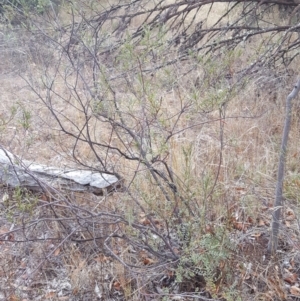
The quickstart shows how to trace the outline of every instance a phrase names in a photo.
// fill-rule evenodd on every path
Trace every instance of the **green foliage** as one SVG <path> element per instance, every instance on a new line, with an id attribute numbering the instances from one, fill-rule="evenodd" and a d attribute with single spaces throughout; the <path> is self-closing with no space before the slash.
<path id="1" fill-rule="evenodd" d="M 8 195 L 3 199 L 3 203 L 6 208 L 6 214 L 9 219 L 13 220 L 13 216 L 19 212 L 28 213 L 31 215 L 33 214 L 33 211 L 36 207 L 38 200 L 39 199 L 26 190 L 19 187 L 18 187 L 14 189 L 12 196 L 8 196 Z"/>
<path id="2" fill-rule="evenodd" d="M 180 263 L 177 270 L 177 281 L 181 282 L 185 279 L 191 279 L 197 275 L 201 274 L 207 282 L 215 283 L 218 279 L 220 270 L 220 266 L 224 266 L 224 263 L 229 260 L 231 255 L 232 243 L 229 239 L 227 231 L 224 227 L 217 227 L 210 233 L 206 233 L 201 235 L 199 225 L 193 224 L 190 229 L 191 233 L 191 239 L 189 244 L 185 250 L 185 255 L 181 257 Z"/>
<path id="3" fill-rule="evenodd" d="M 20 10 L 37 9 L 38 12 L 42 12 L 51 4 L 51 0 L 2 0 L 0 3 L 1 12 L 2 12 L 9 7 Z"/>
<path id="4" fill-rule="evenodd" d="M 9 110 L 9 116 L 0 115 L 0 131 L 6 128 L 6 127 L 14 118 L 17 112 L 17 107 L 13 105 Z"/>
<path id="5" fill-rule="evenodd" d="M 18 188 L 15 189 L 13 195 L 13 201 L 15 201 L 15 203 L 19 211 L 23 212 L 27 212 L 32 213 L 32 211 L 35 207 L 37 202 L 37 198 L 32 196 L 29 192 L 18 187 Z"/>
<path id="6" fill-rule="evenodd" d="M 299 204 L 300 202 L 300 176 L 298 172 L 295 172 L 288 175 L 287 174 L 284 184 L 284 194 L 285 198 L 292 200 L 297 204 Z"/>
<path id="7" fill-rule="evenodd" d="M 21 112 L 22 114 L 20 119 L 19 117 L 19 124 L 22 126 L 24 130 L 28 130 L 30 128 L 32 116 L 30 111 L 22 107 L 21 108 Z"/>
<path id="8" fill-rule="evenodd" d="M 29 15 L 33 13 L 42 14 L 48 11 L 52 6 L 57 7 L 61 1 L 59 0 L 51 1 L 53 0 L 0 0 L 0 13 L 6 22 L 13 24 L 19 24 L 23 22 Z"/>

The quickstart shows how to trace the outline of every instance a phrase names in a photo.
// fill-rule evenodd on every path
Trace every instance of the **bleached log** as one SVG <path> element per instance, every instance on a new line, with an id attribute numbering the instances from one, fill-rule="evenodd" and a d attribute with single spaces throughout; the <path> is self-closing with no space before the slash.
<path id="1" fill-rule="evenodd" d="M 44 187 L 80 192 L 88 191 L 100 196 L 104 191 L 112 191 L 121 187 L 121 181 L 114 175 L 86 170 L 64 168 L 64 169 L 33 163 L 26 160 L 22 160 L 0 146 L 0 182 L 13 188 L 19 187 L 23 187 L 36 192 L 43 192 L 46 188 Z"/>

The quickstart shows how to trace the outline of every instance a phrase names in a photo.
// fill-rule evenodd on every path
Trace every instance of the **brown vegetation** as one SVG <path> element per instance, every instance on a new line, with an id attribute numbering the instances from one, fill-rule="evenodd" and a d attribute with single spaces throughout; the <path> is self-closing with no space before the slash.
<path id="1" fill-rule="evenodd" d="M 289 1 L 283 9 L 273 2 L 215 4 L 208 7 L 211 1 L 160 1 L 142 1 L 91 2 L 69 2 L 62 6 L 59 15 L 29 15 L 23 26 L 13 27 L 2 24 L 0 63 L 1 77 L 1 144 L 21 157 L 56 166 L 77 166 L 117 175 L 124 180 L 124 190 L 99 196 L 45 191 L 41 196 L 17 189 L 13 191 L 6 187 L 1 188 L 0 243 L 0 300 L 273 300 L 297 300 L 299 296 L 299 176 L 299 109 L 296 104 L 293 111 L 284 188 L 284 202 L 277 255 L 271 258 L 266 257 L 269 238 L 281 137 L 285 113 L 285 100 L 295 83 L 299 61 L 296 47 L 299 42 L 297 28 L 291 24 L 297 14 L 296 5 Z"/>

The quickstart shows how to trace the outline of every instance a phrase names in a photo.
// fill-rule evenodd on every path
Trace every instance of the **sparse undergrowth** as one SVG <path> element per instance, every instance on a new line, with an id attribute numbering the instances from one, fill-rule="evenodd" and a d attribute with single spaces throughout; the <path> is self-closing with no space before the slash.
<path id="1" fill-rule="evenodd" d="M 1 72 L 1 144 L 22 157 L 51 165 L 83 166 L 94 170 L 118 174 L 125 180 L 123 192 L 105 193 L 101 196 L 60 192 L 54 194 L 46 189 L 43 195 L 1 187 L 0 242 L 0 300 L 261 300 L 296 300 L 300 297 L 299 280 L 300 259 L 299 254 L 299 154 L 298 107 L 293 113 L 285 187 L 285 200 L 277 258 L 266 258 L 275 186 L 277 164 L 284 113 L 284 101 L 294 83 L 293 71 L 299 64 L 295 57 L 288 70 L 264 66 L 249 74 L 240 70 L 248 70 L 251 60 L 258 62 L 268 49 L 255 38 L 247 47 L 240 45 L 226 49 L 214 49 L 210 53 L 196 52 L 195 47 L 205 46 L 208 41 L 199 39 L 193 47 L 189 38 L 177 46 L 173 30 L 175 25 L 155 23 L 159 18 L 149 15 L 149 24 L 134 12 L 143 9 L 128 5 L 128 12 L 134 16 L 128 25 L 125 19 L 119 24 L 112 6 L 105 7 L 110 14 L 102 14 L 105 8 L 79 1 L 66 4 L 61 10 L 62 16 L 36 16 L 18 28 L 4 25 L 1 44 L 11 51 L 2 51 Z M 189 21 L 194 29 L 204 14 L 197 12 L 195 19 L 177 20 L 180 31 Z M 221 9 L 216 6 L 210 14 L 222 15 Z M 117 11 L 123 14 L 123 8 L 116 2 Z M 203 29 L 211 20 L 203 20 Z"/>

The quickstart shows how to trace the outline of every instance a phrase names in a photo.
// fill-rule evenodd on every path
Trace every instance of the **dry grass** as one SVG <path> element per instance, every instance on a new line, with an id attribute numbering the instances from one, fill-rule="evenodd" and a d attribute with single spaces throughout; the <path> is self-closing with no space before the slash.
<path id="1" fill-rule="evenodd" d="M 211 81 L 212 91 L 208 91 L 206 85 L 189 112 L 182 117 L 177 127 L 188 129 L 173 136 L 167 144 L 167 160 L 192 207 L 196 210 L 199 226 L 193 235 L 195 253 L 202 254 L 202 236 L 223 229 L 236 249 L 228 249 L 229 256 L 219 262 L 219 280 L 206 286 L 214 298 L 222 296 L 228 300 L 296 300 L 300 261 L 299 255 L 298 198 L 300 186 L 299 171 L 299 108 L 295 105 L 287 165 L 287 176 L 285 184 L 286 198 L 281 236 L 280 254 L 277 264 L 264 260 L 274 196 L 279 145 L 281 140 L 285 98 L 293 87 L 295 78 L 284 74 L 280 76 L 262 72 L 261 78 L 250 81 L 239 94 L 229 94 L 224 119 L 220 122 L 218 109 L 206 114 L 195 109 L 210 93 L 217 94 L 220 88 L 227 88 L 225 83 L 215 89 Z M 17 231 L 5 236 L 6 241 L 1 241 L 0 300 L 102 300 L 118 299 L 129 300 L 142 300 L 150 290 L 149 283 L 158 283 L 158 278 L 172 273 L 173 269 L 161 268 L 146 273 L 147 262 L 144 273 L 132 273 L 103 250 L 103 239 L 83 244 L 67 241 L 62 244 L 56 240 L 42 240 L 43 236 L 64 238 L 64 230 L 58 221 L 52 220 L 41 223 L 32 229 L 33 233 Z M 72 151 L 75 141 L 57 131 L 57 125 L 45 107 L 27 87 L 25 81 L 18 76 L 19 72 L 23 77 L 37 75 L 41 66 L 30 61 L 22 62 L 18 70 L 14 55 L 1 52 L 2 60 L 0 81 L 2 130 L 1 143 L 15 153 L 27 159 L 51 165 L 74 164 Z M 149 174 L 137 163 L 129 162 L 114 154 L 109 158 L 117 171 L 122 174 L 135 190 L 135 196 L 146 209 L 156 217 L 158 226 L 164 221 L 172 219 L 173 208 L 163 200 L 164 196 L 149 180 Z M 164 120 L 175 121 L 169 116 L 175 116 L 181 109 L 179 105 L 181 100 L 189 101 L 190 85 L 206 74 L 201 66 L 182 80 L 177 77 L 189 68 L 186 62 L 171 69 L 169 78 L 162 70 L 151 79 L 156 99 L 163 98 L 162 113 Z M 0 227 L 0 235 L 23 226 L 27 221 L 38 220 L 51 215 L 51 210 L 43 196 L 27 196 L 28 204 L 35 199 L 35 205 L 22 207 L 16 195 L 2 187 Z M 86 210 L 118 212 L 123 212 L 127 218 L 144 222 L 144 217 L 131 198 L 125 194 L 119 193 L 112 196 L 94 197 L 87 195 L 70 195 L 68 203 Z M 118 239 L 112 241 L 112 249 L 122 260 L 136 264 L 153 259 L 146 254 L 136 253 Z M 71 130 L 84 124 L 84 115 L 77 102 L 69 103 L 56 99 L 58 109 L 74 120 L 74 124 L 65 124 Z M 139 116 L 141 99 L 121 86 L 118 96 L 124 112 L 128 112 L 128 116 Z M 87 144 L 79 144 L 75 154 L 81 161 L 95 167 L 98 162 Z M 109 140 L 109 132 L 98 119 L 90 119 L 94 139 Z M 233 72 L 236 64 L 246 64 L 252 50 L 244 49 L 243 54 L 225 66 Z M 57 93 L 66 97 L 71 95 L 62 78 L 57 77 Z M 104 223 L 94 230 L 97 235 L 110 233 L 116 226 Z M 75 207 L 59 207 L 55 211 L 59 217 L 68 218 Z M 69 226 L 80 239 L 86 239 L 89 233 L 82 231 L 76 232 L 76 222 L 70 221 Z M 24 129 L 24 110 L 31 112 L 30 126 Z M 56 204 L 67 204 L 63 195 L 51 200 Z M 166 89 L 173 80 L 180 84 L 175 88 Z M 290 68 L 297 70 L 299 62 L 295 60 Z M 9 120 L 12 106 L 16 107 L 15 115 Z M 83 96 L 86 92 L 80 85 L 76 88 Z M 11 243 L 16 238 L 25 240 L 21 243 Z M 123 147 L 120 141 L 114 140 L 115 146 Z M 159 138 L 156 145 L 155 152 L 159 150 Z M 42 239 L 37 242 L 29 239 Z M 74 75 L 68 79 L 74 81 Z M 220 151 L 223 157 L 220 163 Z M 46 93 L 41 86 L 41 93 Z M 216 73 L 224 71 L 216 69 Z"/>

